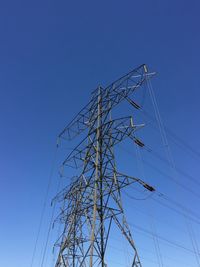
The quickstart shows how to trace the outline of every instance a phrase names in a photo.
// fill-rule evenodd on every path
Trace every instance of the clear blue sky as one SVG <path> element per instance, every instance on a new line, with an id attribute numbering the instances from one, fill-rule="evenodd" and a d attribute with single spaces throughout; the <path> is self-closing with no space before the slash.
<path id="1" fill-rule="evenodd" d="M 152 71 L 157 71 L 157 76 L 153 81 L 162 117 L 167 126 L 198 152 L 200 148 L 199 132 L 200 96 L 200 77 L 199 73 L 200 49 L 199 17 L 200 3 L 196 0 L 186 1 L 174 0 L 164 1 L 152 0 L 96 1 L 92 0 L 78 1 L 61 0 L 57 1 L 20 1 L 9 0 L 0 2 L 0 120 L 1 124 L 0 139 L 0 261 L 0 267 L 29 267 L 49 174 L 57 135 L 78 110 L 88 101 L 90 93 L 99 83 L 104 86 L 142 63 L 146 63 Z M 174 153 L 178 164 L 199 180 L 199 166 L 197 161 L 174 149 Z M 173 228 L 173 234 L 162 225 L 157 226 L 162 236 L 169 237 L 186 246 L 191 248 L 190 239 L 187 244 Z M 181 260 L 182 256 L 162 243 L 161 250 L 166 266 L 175 267 L 183 266 L 166 260 L 163 256 L 174 253 L 172 257 Z M 44 223 L 39 242 L 36 260 L 34 267 L 40 267 L 37 262 L 41 256 L 40 252 L 46 237 L 47 224 Z M 148 250 L 154 250 L 150 242 L 136 230 L 135 236 L 138 243 Z M 191 193 L 186 200 L 187 206 L 199 212 L 196 198 Z M 191 261 L 191 267 L 197 266 L 194 255 L 185 252 L 184 257 L 187 262 Z M 149 254 L 144 249 L 141 253 L 146 259 L 157 260 L 155 254 Z M 133 207 L 129 212 L 130 221 L 134 221 Z M 198 192 L 195 185 L 189 183 L 185 185 Z M 158 265 L 144 261 L 146 267 Z M 181 202 L 184 194 L 180 192 L 178 201 Z M 167 188 L 166 193 L 170 194 L 172 183 Z M 142 214 L 138 224 L 142 225 L 143 219 Z M 194 230 L 199 232 L 198 225 L 194 225 Z M 173 217 L 177 222 L 179 226 L 179 218 Z M 162 181 L 157 184 L 162 189 Z M 48 222 L 48 210 L 45 217 Z M 132 204 L 137 206 L 137 201 Z"/>

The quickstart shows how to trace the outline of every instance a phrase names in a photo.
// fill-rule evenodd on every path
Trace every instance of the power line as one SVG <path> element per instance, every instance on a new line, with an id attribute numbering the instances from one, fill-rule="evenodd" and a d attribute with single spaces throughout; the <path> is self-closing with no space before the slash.
<path id="1" fill-rule="evenodd" d="M 189 220 L 188 222 L 186 217 L 186 222 L 187 228 L 189 235 L 192 245 L 195 255 L 196 261 L 198 266 L 200 266 L 200 260 L 199 262 L 200 255 L 198 255 L 199 253 L 197 243 L 195 238 L 195 234 L 194 236 L 191 225 L 189 222 Z"/>
<path id="2" fill-rule="evenodd" d="M 44 199 L 44 204 L 43 202 L 42 210 L 39 223 L 38 229 L 35 242 L 32 256 L 31 260 L 30 267 L 32 267 L 34 262 L 37 248 L 38 243 L 41 230 L 43 221 L 44 219 L 45 210 L 47 205 L 47 201 L 49 194 L 53 176 L 55 165 L 57 154 L 58 147 L 58 143 L 57 142 L 56 146 L 52 161 L 50 173 L 48 181 L 47 188 Z"/>
<path id="3" fill-rule="evenodd" d="M 47 233 L 46 242 L 45 240 L 44 248 L 41 260 L 41 262 L 40 266 L 43 267 L 44 265 L 45 258 L 47 250 L 48 243 L 49 241 L 50 233 L 52 229 L 53 223 L 55 212 L 56 207 L 56 203 L 54 200 L 53 205 L 52 212 L 51 214 L 50 221 Z M 61 183 L 62 175 L 60 175 L 60 178 L 58 182 L 56 193 L 58 193 L 60 188 Z"/>
<path id="4" fill-rule="evenodd" d="M 157 238 L 158 238 L 163 241 L 178 248 L 185 250 L 185 251 L 190 253 L 195 254 L 194 251 L 188 248 L 183 245 L 171 240 L 167 238 L 157 234 Z M 140 231 L 141 231 L 151 236 L 152 236 L 152 231 L 146 229 L 133 223 L 129 222 L 129 224 Z M 200 255 L 200 253 L 197 254 Z"/>
<path id="5" fill-rule="evenodd" d="M 200 217 L 195 213 L 191 210 L 186 208 L 179 203 L 171 199 L 167 196 L 162 193 L 156 193 L 156 191 L 155 191 L 153 196 L 152 194 L 150 199 L 154 201 L 160 205 L 164 206 L 178 214 L 184 217 L 186 216 L 188 219 L 194 222 L 199 225 L 200 225 Z M 159 199 L 165 200 L 169 202 L 173 205 L 177 206 L 179 209 L 173 207 L 168 205 L 169 204 L 164 203 L 161 201 Z M 142 193 L 144 192 L 140 190 L 135 188 L 136 187 L 131 186 L 132 190 L 138 191 L 138 192 Z M 127 193 L 125 194 L 131 199 L 135 199 L 134 197 L 130 196 L 130 194 L 127 195 Z M 160 199 L 156 198 L 156 197 L 160 197 L 158 198 Z M 182 210 L 184 211 L 180 211 L 180 209 Z"/>
<path id="6" fill-rule="evenodd" d="M 160 248 L 157 236 L 157 234 L 153 220 L 151 220 L 152 235 L 153 239 L 156 252 L 159 264 L 159 266 L 163 267 L 163 261 Z"/>
<path id="7" fill-rule="evenodd" d="M 200 182 L 195 178 L 191 175 L 187 173 L 185 173 L 182 169 L 178 168 L 176 168 L 177 173 L 178 172 L 185 177 L 197 185 L 200 186 Z M 157 158 L 163 162 L 169 165 L 165 159 L 161 156 L 160 156 L 158 152 L 154 151 L 152 148 L 148 147 L 147 147 L 146 151 L 150 152 L 151 153 Z"/>
<path id="8" fill-rule="evenodd" d="M 160 205 L 161 205 L 169 209 L 182 216 L 185 216 L 190 220 L 194 222 L 199 225 L 200 225 L 200 220 L 197 218 L 196 220 L 195 216 L 193 217 L 186 212 L 180 212 L 182 211 L 175 209 L 177 208 L 172 207 L 167 204 L 160 201 L 158 199 L 152 198 L 153 202 L 154 201 Z"/>
<path id="9" fill-rule="evenodd" d="M 172 141 L 180 147 L 184 148 L 185 149 L 189 151 L 187 152 L 190 152 L 192 156 L 199 160 L 200 158 L 200 152 L 195 149 L 195 148 L 190 145 L 176 134 L 168 127 L 162 122 L 164 127 L 164 129 L 167 133 L 169 137 L 170 137 Z M 146 111 L 143 106 L 139 106 L 139 109 L 138 109 L 141 113 L 143 115 L 149 119 L 150 119 L 150 122 L 147 124 L 150 124 L 154 130 L 157 130 L 156 122 L 155 118 L 151 115 L 150 114 L 150 113 Z"/>
<path id="10" fill-rule="evenodd" d="M 193 195 L 198 198 L 200 198 L 200 194 L 199 194 L 190 188 L 173 177 L 173 175 L 170 175 L 168 172 L 167 174 L 162 170 L 161 170 L 156 166 L 149 162 L 149 161 L 142 159 L 143 162 L 150 167 L 155 170 L 159 173 L 163 175 L 167 178 L 171 180 L 171 182 L 175 182 L 174 183 Z M 159 159 L 165 163 L 167 163 L 165 159 L 161 157 L 158 153 L 153 151 L 151 148 L 147 147 L 146 148 L 147 151 L 152 153 Z M 126 148 L 122 145 L 120 143 L 119 148 L 121 149 L 132 156 L 135 156 L 130 150 Z M 184 176 L 186 176 L 186 178 L 190 179 L 191 177 L 186 174 L 180 169 L 175 169 L 178 171 Z M 197 182 L 193 177 L 194 182 Z M 137 157 L 137 154 L 136 155 Z M 144 171 L 143 172 L 144 174 Z"/>
<path id="11" fill-rule="evenodd" d="M 135 225 L 134 226 L 134 231 L 136 231 L 141 234 L 141 233 L 151 239 L 153 239 L 153 236 L 155 234 L 148 230 L 143 228 L 144 229 L 136 229 L 141 226 Z M 188 267 L 193 267 L 186 263 L 181 261 L 168 256 L 167 254 L 167 256 L 163 254 L 162 256 L 164 259 L 168 259 L 173 261 L 174 262 L 180 263 L 182 267 L 184 265 Z M 178 249 L 183 250 L 182 245 L 180 246 L 182 247 L 177 246 L 177 245 L 173 240 L 169 240 L 169 242 L 165 242 L 165 241 L 166 240 L 162 240 L 160 241 L 164 241 L 163 245 L 165 244 L 166 245 Z M 141 248 L 142 251 L 145 251 L 150 253 L 153 254 L 153 251 L 150 250 L 146 248 L 139 246 L 138 247 L 139 250 Z M 187 253 L 195 254 L 194 253 L 192 250 Z M 120 239 L 113 238 L 112 239 L 120 241 L 118 240 Z M 186 247 L 186 250 L 190 249 Z M 131 224 L 133 223 L 129 222 L 131 226 Z M 167 238 L 163 238 L 165 239 Z M 185 248 L 184 249 L 185 251 Z M 158 261 L 157 262 L 158 264 Z"/>
<path id="12" fill-rule="evenodd" d="M 144 162 L 153 168 L 160 173 L 171 179 L 169 180 L 171 180 L 181 187 L 187 191 L 191 193 L 197 197 L 200 198 L 200 197 L 197 193 L 192 190 L 191 190 L 185 186 L 185 185 L 179 182 L 175 179 L 174 179 L 170 176 L 169 176 L 160 170 L 156 167 L 154 166 L 150 163 L 144 160 Z M 174 204 L 180 208 L 184 209 L 186 212 L 186 214 L 188 210 L 191 215 L 191 212 L 194 216 L 198 216 L 197 214 L 189 209 L 186 208 L 182 205 L 173 200 L 169 199 L 170 198 L 161 193 L 159 193 L 159 197 L 162 197 L 169 201 L 174 203 Z M 150 197 L 152 196 L 152 194 L 148 194 L 150 195 L 140 199 L 138 199 L 132 196 L 126 192 L 125 193 L 126 195 L 133 199 L 138 200 L 145 200 Z M 121 144 L 120 147 L 122 149 L 131 155 L 132 155 L 132 151 L 131 153 L 128 149 L 124 149 Z M 198 218 L 199 220 L 200 218 L 200 217 Z M 135 188 L 134 189 L 135 191 Z"/>

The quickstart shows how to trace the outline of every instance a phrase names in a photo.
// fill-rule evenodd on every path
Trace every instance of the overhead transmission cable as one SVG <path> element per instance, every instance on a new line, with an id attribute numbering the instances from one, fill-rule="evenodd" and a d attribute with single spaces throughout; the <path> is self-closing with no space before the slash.
<path id="1" fill-rule="evenodd" d="M 196 179 L 195 178 L 176 167 L 175 164 L 168 141 L 164 124 L 161 117 L 157 102 L 155 95 L 150 79 L 147 76 L 147 86 L 150 96 L 151 100 L 154 110 L 155 115 L 163 144 L 163 145 L 165 148 L 166 153 L 169 165 L 173 171 L 175 176 L 177 177 L 177 172 L 178 172 L 194 182 L 200 186 L 200 182 Z M 159 155 L 159 154 L 146 146 L 148 152 L 152 152 L 155 156 L 164 162 L 166 162 L 166 160 L 160 156 Z M 137 109 L 143 113 L 144 113 L 153 121 L 155 120 L 141 107 L 143 106 L 136 105 Z M 129 99 L 127 99 L 128 101 L 134 102 Z M 200 156 L 200 153 L 199 155 L 197 151 L 196 154 Z M 194 151 L 196 150 L 192 149 L 190 150 Z M 188 144 L 187 147 L 190 147 Z M 181 143 L 183 144 L 183 140 Z M 176 136 L 175 134 L 172 135 Z"/>
<path id="2" fill-rule="evenodd" d="M 155 230 L 156 229 L 152 229 L 152 233 L 153 241 L 158 264 L 159 267 L 163 267 L 163 265 L 161 253 L 158 238 L 157 240 L 156 234 L 153 230 Z M 142 156 L 140 152 L 139 148 L 135 143 L 134 148 L 135 146 L 136 157 L 138 168 L 140 173 L 140 177 L 143 177 L 146 181 L 145 173 L 143 165 L 143 161 Z M 132 196 L 125 192 L 125 193 L 129 198 L 137 200 L 145 200 L 153 195 L 152 194 L 152 193 L 143 198 L 136 198 Z M 153 228 L 153 222 L 151 222 L 151 227 Z"/>
<path id="3" fill-rule="evenodd" d="M 170 180 L 170 181 L 175 183 L 175 184 L 179 186 L 186 191 L 192 194 L 198 198 L 200 198 L 200 194 L 196 192 L 182 183 L 176 179 L 174 179 L 174 177 L 168 173 L 166 173 L 162 170 L 161 170 L 157 167 L 148 161 L 144 159 L 142 159 L 143 163 L 151 168 L 160 174 L 164 176 Z M 131 156 L 134 156 L 132 152 L 133 151 L 131 151 L 120 144 L 119 147 L 119 148 L 127 153 Z M 149 147 L 147 147 L 147 151 L 149 151 L 150 149 Z M 165 163 L 167 162 L 163 159 Z M 153 150 L 151 149 L 151 153 Z"/>
<path id="4" fill-rule="evenodd" d="M 184 172 L 184 171 L 179 168 L 176 168 L 177 173 L 178 172 L 185 177 L 197 185 L 200 186 L 200 182 L 195 178 L 189 174 Z M 145 149 L 153 155 L 158 159 L 165 163 L 169 165 L 169 164 L 163 157 L 159 155 L 159 153 L 155 151 L 151 148 L 147 146 L 146 147 Z"/>
<path id="5" fill-rule="evenodd" d="M 165 220 L 165 219 L 162 220 L 159 216 L 159 218 L 152 215 L 153 214 L 148 212 L 150 211 L 144 211 L 133 205 L 132 202 L 128 202 L 128 205 L 133 208 L 134 206 L 134 211 L 135 211 L 146 216 L 151 219 L 155 220 L 155 221 L 168 226 L 169 227 L 174 228 L 172 229 L 176 228 L 179 232 L 185 233 L 185 230 L 181 229 L 180 230 L 180 225 L 175 224 L 170 221 L 170 222 Z M 130 197 L 125 194 L 127 197 L 132 199 L 134 199 Z"/>
<path id="6" fill-rule="evenodd" d="M 164 128 L 167 133 L 167 136 L 170 137 L 171 141 L 172 141 L 178 146 L 183 149 L 183 148 L 187 150 L 196 160 L 198 160 L 200 159 L 200 155 L 199 151 L 198 151 L 181 138 L 176 134 L 168 127 L 163 123 Z M 152 129 L 157 130 L 156 121 L 145 109 L 141 106 L 139 110 L 143 116 L 147 117 L 150 121 L 147 123 L 151 125 Z"/>
<path id="7" fill-rule="evenodd" d="M 45 209 L 46 211 L 47 202 L 51 186 L 53 177 L 57 155 L 58 145 L 58 141 L 57 141 L 51 165 L 51 168 L 48 180 L 47 188 L 46 191 L 43 204 L 41 213 L 39 223 L 38 229 L 35 242 L 32 256 L 30 266 L 31 267 L 33 266 L 35 259 L 37 248 L 38 243 L 40 234 L 41 232 L 42 224 L 44 219 Z"/>
<path id="8" fill-rule="evenodd" d="M 174 173 L 177 177 L 177 173 L 175 164 L 174 159 L 171 152 L 167 138 L 163 122 L 162 121 L 156 99 L 153 88 L 152 87 L 151 82 L 147 77 L 147 84 L 150 94 L 154 109 L 155 113 L 158 123 L 163 144 L 166 149 L 166 153 L 168 157 L 169 163 L 174 171 Z M 192 238 L 192 234 L 189 230 L 189 227 L 188 230 L 189 234 L 191 237 L 194 251 L 197 261 L 198 265 L 199 264 L 198 257 L 199 259 L 197 252 L 196 254 L 195 240 L 196 239 Z M 178 203 L 169 199 L 168 200 L 168 201 L 172 201 L 172 203 L 176 203 L 176 205 L 180 207 L 184 210 L 189 211 L 183 205 L 177 204 Z M 161 194 L 165 199 L 167 197 Z M 186 218 L 184 216 L 184 218 L 186 222 Z M 193 211 L 192 213 L 194 213 Z"/>
<path id="9" fill-rule="evenodd" d="M 152 219 L 151 221 L 152 235 L 155 249 L 159 265 L 159 267 L 163 267 L 163 263 L 160 247 L 159 242 L 157 237 L 157 233 L 155 229 L 155 226 Z"/>
<path id="10" fill-rule="evenodd" d="M 176 168 L 174 160 L 169 145 L 166 134 L 163 122 L 162 121 L 160 113 L 157 102 L 151 82 L 147 76 L 147 84 L 149 91 L 150 95 L 154 110 L 155 114 L 158 124 L 160 131 L 160 132 L 164 147 L 166 148 L 166 153 L 169 163 L 174 171 L 176 171 Z"/>
<path id="11" fill-rule="evenodd" d="M 186 220 L 186 224 L 189 235 L 191 242 L 195 255 L 196 260 L 198 267 L 200 267 L 200 256 L 197 242 L 194 234 L 193 231 L 191 223 L 187 220 L 187 217 Z"/>
<path id="12" fill-rule="evenodd" d="M 189 253 L 194 254 L 195 254 L 193 250 L 181 244 L 167 238 L 157 234 L 157 238 L 158 238 L 166 243 L 167 243 L 183 250 Z M 140 231 L 145 233 L 151 236 L 152 239 L 152 231 L 146 229 L 129 221 L 130 226 L 131 226 L 139 230 Z M 198 254 L 199 255 L 200 255 L 199 251 Z"/>
<path id="13" fill-rule="evenodd" d="M 161 125 L 159 122 L 158 129 L 164 133 L 164 136 L 162 133 L 163 142 L 166 136 L 166 139 L 168 134 L 168 136 L 173 140 L 176 144 L 183 147 L 189 151 L 192 155 L 196 157 L 196 159 L 200 159 L 200 152 L 198 151 L 187 143 L 170 129 L 170 128 L 165 125 L 161 119 Z M 144 109 L 143 104 L 139 105 L 135 103 L 135 107 L 141 112 L 141 114 L 145 116 L 149 119 L 150 119 L 150 123 L 153 128 L 153 129 L 157 129 L 156 124 L 155 126 L 156 121 L 160 120 L 161 118 L 158 108 L 157 101 L 155 97 L 155 94 L 152 87 L 151 81 L 148 78 L 147 81 L 147 86 L 150 92 L 150 96 L 152 100 L 152 102 L 154 106 L 154 111 L 155 113 L 155 108 L 158 112 L 156 111 L 156 120 Z M 166 131 L 167 133 L 167 135 L 165 133 Z M 145 92 L 147 91 L 145 90 L 144 90 Z"/>
<path id="14" fill-rule="evenodd" d="M 165 204 L 164 204 L 158 200 L 154 198 L 152 194 L 149 195 L 143 198 L 136 198 L 128 193 L 126 191 L 125 193 L 129 198 L 137 200 L 144 200 L 148 198 L 152 198 L 155 202 L 156 201 L 162 205 L 167 205 Z M 188 212 L 197 218 L 198 219 L 194 221 L 197 223 L 200 223 L 200 221 L 196 221 L 199 220 L 200 220 L 200 218 L 197 214 L 190 210 L 187 210 L 187 212 L 185 207 L 184 210 L 185 213 L 183 214 L 182 212 L 181 215 L 187 214 Z M 177 206 L 177 204 L 180 209 L 180 203 L 179 205 L 176 201 L 176 205 L 175 202 L 175 201 L 169 199 L 169 197 L 165 196 L 163 195 L 165 194 L 159 193 L 159 198 L 162 198 L 169 201 Z M 131 155 L 133 155 L 132 152 L 131 152 L 123 147 L 121 144 L 119 147 Z M 184 188 L 188 191 L 185 187 L 184 185 L 177 181 L 177 184 Z M 137 189 L 131 186 L 133 190 L 139 191 Z M 194 219 L 190 217 L 190 219 L 194 220 Z M 161 172 L 160 169 L 159 172 Z M 197 197 L 199 197 L 198 194 Z M 163 171 L 162 173 L 164 174 Z M 179 213 L 180 215 L 180 210 Z M 192 191 L 191 193 L 193 193 Z M 146 164 L 146 161 L 145 162 Z M 183 209 L 183 206 L 182 207 Z"/>
<path id="15" fill-rule="evenodd" d="M 189 267 L 195 267 L 193 266 L 188 265 L 184 260 L 184 262 L 171 257 L 164 255 L 162 255 L 163 259 L 167 259 L 177 263 L 181 264 L 182 267 L 184 266 Z M 138 249 L 142 249 L 141 250 L 151 254 L 154 254 L 154 251 L 151 250 L 146 248 L 147 247 L 139 246 L 138 245 Z M 115 243 L 113 244 L 117 244 L 116 241 L 118 242 L 122 242 L 121 241 L 120 239 L 115 237 L 111 237 L 110 239 Z M 152 239 L 153 237 L 143 232 L 142 234 L 147 235 L 148 238 Z M 117 249 L 121 250 L 120 249 L 119 247 L 116 247 L 116 251 Z M 163 245 L 166 243 L 162 244 Z M 113 245 L 112 247 L 114 248 Z"/>
<path id="16" fill-rule="evenodd" d="M 54 201 L 53 200 L 52 205 L 53 205 L 51 215 L 48 229 L 47 234 L 46 240 L 44 244 L 44 248 L 41 259 L 40 267 L 43 267 L 44 265 L 44 263 L 46 255 L 48 243 L 49 241 L 50 233 L 52 229 L 53 225 L 54 217 L 56 206 L 56 202 Z M 60 173 L 60 179 L 58 179 L 58 181 L 56 193 L 58 193 L 60 188 L 62 176 L 62 173 Z"/>
<path id="17" fill-rule="evenodd" d="M 152 200 L 161 205 L 168 208 L 169 209 L 173 210 L 175 212 L 180 215 L 185 216 L 190 220 L 194 222 L 199 225 L 200 225 L 200 218 L 195 212 L 191 210 L 186 208 L 179 203 L 171 199 L 167 196 L 162 193 L 161 193 L 154 191 L 154 192 L 151 197 Z M 173 207 L 174 206 L 169 206 L 168 204 L 164 203 L 158 199 L 169 201 L 168 202 L 172 205 L 174 205 L 178 207 L 178 209 Z M 141 193 L 143 193 L 144 192 L 138 189 L 137 189 L 131 185 L 130 186 L 132 189 L 133 190 L 137 191 Z M 127 196 L 131 199 L 135 199 L 135 198 L 126 193 Z M 159 197 L 159 199 L 157 198 L 155 198 L 155 196 Z M 185 209 L 182 211 L 180 210 Z"/>

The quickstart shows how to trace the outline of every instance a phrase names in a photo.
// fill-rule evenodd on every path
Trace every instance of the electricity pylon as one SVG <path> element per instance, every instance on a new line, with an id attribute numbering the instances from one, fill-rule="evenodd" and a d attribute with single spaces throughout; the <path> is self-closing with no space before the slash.
<path id="1" fill-rule="evenodd" d="M 55 267 L 89 267 L 98 266 L 105 267 L 109 266 L 109 262 L 106 262 L 107 245 L 111 228 L 114 222 L 131 247 L 133 252 L 132 267 L 142 267 L 141 262 L 127 222 L 124 213 L 121 200 L 121 189 L 135 183 L 139 184 L 149 191 L 154 191 L 154 188 L 147 184 L 142 180 L 122 173 L 118 171 L 115 160 L 114 147 L 126 138 L 130 138 L 139 145 L 139 141 L 135 136 L 135 132 L 144 125 L 135 125 L 132 117 L 126 117 L 113 119 L 111 115 L 112 109 L 126 99 L 133 106 L 138 109 L 139 105 L 134 102 L 130 97 L 133 93 L 146 83 L 147 79 L 153 74 L 148 72 L 146 65 L 141 65 L 106 88 L 98 87 L 92 94 L 91 100 L 61 133 L 58 138 L 70 140 L 84 131 L 87 131 L 86 136 L 82 141 L 70 154 L 63 163 L 64 166 L 69 166 L 81 169 L 80 175 L 75 178 L 71 184 L 57 195 L 56 199 L 63 202 L 63 207 L 59 217 L 64 224 L 64 229 L 61 237 L 57 243 L 60 249 Z"/>

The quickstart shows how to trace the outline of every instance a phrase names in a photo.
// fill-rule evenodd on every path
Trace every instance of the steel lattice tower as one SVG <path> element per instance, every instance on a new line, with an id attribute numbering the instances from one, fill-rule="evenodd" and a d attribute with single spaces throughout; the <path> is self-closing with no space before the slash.
<path id="1" fill-rule="evenodd" d="M 127 241 L 132 249 L 134 255 L 131 267 L 142 267 L 137 250 L 124 214 L 121 199 L 121 189 L 137 182 L 147 190 L 154 191 L 154 188 L 150 186 L 140 179 L 124 174 L 118 171 L 115 160 L 114 146 L 126 138 L 130 138 L 135 141 L 135 132 L 144 125 L 135 125 L 132 117 L 126 117 L 113 119 L 111 115 L 112 109 L 123 101 L 126 100 L 136 108 L 140 108 L 130 97 L 133 93 L 146 83 L 147 80 L 152 74 L 148 72 L 146 65 L 141 65 L 106 88 L 98 87 L 92 94 L 91 100 L 61 133 L 58 138 L 70 140 L 84 131 L 86 132 L 86 136 L 82 141 L 70 154 L 62 164 L 80 169 L 80 175 L 73 180 L 70 185 L 60 192 L 56 197 L 57 201 L 63 202 L 63 207 L 59 217 L 64 225 L 64 229 L 61 237 L 57 244 L 60 248 L 55 267 L 88 267 L 97 266 L 106 267 L 110 264 L 105 259 L 110 230 L 114 222 L 121 233 Z"/>

